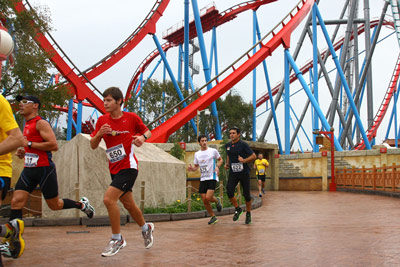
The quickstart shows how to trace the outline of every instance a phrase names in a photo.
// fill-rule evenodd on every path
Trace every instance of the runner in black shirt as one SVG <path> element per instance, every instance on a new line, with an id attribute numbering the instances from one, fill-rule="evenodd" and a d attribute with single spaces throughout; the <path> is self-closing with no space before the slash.
<path id="1" fill-rule="evenodd" d="M 243 212 L 239 206 L 235 197 L 234 196 L 234 191 L 239 181 L 243 189 L 243 193 L 246 201 L 246 224 L 251 224 L 251 213 L 250 178 L 249 173 L 250 169 L 248 164 L 256 159 L 256 155 L 250 148 L 248 144 L 240 140 L 240 129 L 237 127 L 232 127 L 229 131 L 231 142 L 227 143 L 225 147 L 227 151 L 227 157 L 225 165 L 225 169 L 229 169 L 229 176 L 227 184 L 227 194 L 232 204 L 236 208 L 233 218 L 234 221 L 237 221 Z"/>

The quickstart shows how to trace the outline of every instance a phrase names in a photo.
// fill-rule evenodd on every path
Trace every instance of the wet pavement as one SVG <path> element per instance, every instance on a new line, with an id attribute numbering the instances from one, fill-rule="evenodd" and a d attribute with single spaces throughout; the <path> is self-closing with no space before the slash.
<path id="1" fill-rule="evenodd" d="M 263 199 L 263 206 L 252 212 L 253 224 L 244 225 L 244 213 L 238 222 L 232 222 L 232 215 L 220 216 L 217 225 L 207 225 L 209 218 L 190 220 L 162 222 L 155 223 L 154 245 L 151 249 L 145 250 L 139 227 L 131 222 L 122 227 L 122 233 L 128 245 L 113 257 L 101 257 L 102 250 L 107 245 L 110 234 L 110 227 L 65 226 L 61 227 L 25 227 L 26 250 L 20 259 L 3 259 L 4 266 L 226 266 L 400 266 L 400 200 L 395 198 L 339 192 L 267 192 Z"/>

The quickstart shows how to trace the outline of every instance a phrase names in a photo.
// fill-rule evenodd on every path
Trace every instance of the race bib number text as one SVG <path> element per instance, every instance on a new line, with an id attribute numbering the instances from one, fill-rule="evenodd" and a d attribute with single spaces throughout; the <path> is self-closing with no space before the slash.
<path id="1" fill-rule="evenodd" d="M 233 172 L 239 172 L 243 171 L 243 163 L 232 163 L 231 166 Z"/>
<path id="2" fill-rule="evenodd" d="M 118 145 L 107 149 L 106 152 L 108 158 L 111 163 L 114 163 L 123 159 L 126 155 L 124 148 L 122 144 L 120 144 Z"/>
<path id="3" fill-rule="evenodd" d="M 24 166 L 27 167 L 36 167 L 39 159 L 39 155 L 32 153 L 26 153 L 25 156 L 25 162 Z"/>

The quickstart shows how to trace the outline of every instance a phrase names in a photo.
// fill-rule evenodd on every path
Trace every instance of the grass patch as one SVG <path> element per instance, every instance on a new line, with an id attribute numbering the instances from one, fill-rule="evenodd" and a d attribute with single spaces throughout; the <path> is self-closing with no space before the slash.
<path id="1" fill-rule="evenodd" d="M 188 204 L 187 200 L 178 200 L 172 204 L 168 205 L 164 207 L 145 207 L 144 210 L 144 214 L 170 213 L 183 213 L 188 212 Z M 199 193 L 193 193 L 191 196 L 191 212 L 201 211 L 205 210 L 205 208 L 200 195 Z M 221 200 L 223 203 L 223 207 L 232 207 L 232 205 L 229 199 L 226 194 L 224 194 L 222 199 Z M 215 203 L 210 204 L 214 210 L 216 208 Z M 242 197 L 242 198 L 244 202 L 244 197 Z"/>

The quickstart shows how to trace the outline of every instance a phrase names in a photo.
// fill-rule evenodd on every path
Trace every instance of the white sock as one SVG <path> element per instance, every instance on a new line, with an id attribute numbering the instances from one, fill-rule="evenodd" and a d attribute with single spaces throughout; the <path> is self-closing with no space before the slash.
<path id="1" fill-rule="evenodd" d="M 122 238 L 121 234 L 120 233 L 118 234 L 112 234 L 112 239 L 119 240 L 123 239 Z"/>
<path id="2" fill-rule="evenodd" d="M 142 232 L 146 232 L 148 229 L 148 224 L 146 223 L 140 228 L 142 228 Z"/>

